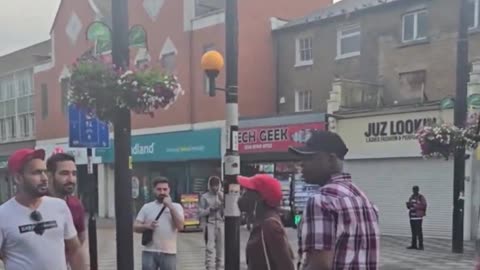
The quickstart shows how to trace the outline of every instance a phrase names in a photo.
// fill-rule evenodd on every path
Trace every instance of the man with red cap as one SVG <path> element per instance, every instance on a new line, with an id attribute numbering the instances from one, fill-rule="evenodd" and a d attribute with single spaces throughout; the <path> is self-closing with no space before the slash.
<path id="1" fill-rule="evenodd" d="M 0 206 L 0 253 L 5 264 L 6 270 L 22 270 L 26 269 L 45 270 L 67 270 L 67 261 L 70 265 L 72 270 L 86 270 L 87 266 L 84 251 L 81 247 L 68 206 L 63 200 L 46 196 L 48 192 L 48 181 L 44 150 L 20 149 L 13 153 L 8 160 L 8 171 L 14 177 L 18 192 L 15 197 Z"/>
<path id="2" fill-rule="evenodd" d="M 255 220 L 254 225 L 247 243 L 246 254 L 248 270 L 294 270 L 294 255 L 289 243 L 278 212 L 283 196 L 280 182 L 268 175 L 264 174 L 259 174 L 250 178 L 238 176 L 238 182 L 246 191 L 239 200 L 238 203 L 240 210 L 247 213 L 253 213 Z"/>

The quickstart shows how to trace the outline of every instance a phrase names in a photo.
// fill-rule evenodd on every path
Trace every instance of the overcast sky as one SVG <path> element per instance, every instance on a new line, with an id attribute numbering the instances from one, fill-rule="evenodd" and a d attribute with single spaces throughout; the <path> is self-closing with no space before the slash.
<path id="1" fill-rule="evenodd" d="M 0 56 L 8 53 L 34 44 L 48 39 L 50 29 L 60 2 L 60 0 L 0 0 Z"/>

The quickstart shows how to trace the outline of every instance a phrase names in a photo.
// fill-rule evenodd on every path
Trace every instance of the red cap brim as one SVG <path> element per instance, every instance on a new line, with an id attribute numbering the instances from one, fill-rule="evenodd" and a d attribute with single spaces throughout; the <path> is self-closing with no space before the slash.
<path id="1" fill-rule="evenodd" d="M 244 188 L 252 190 L 256 190 L 255 186 L 254 181 L 251 180 L 252 178 L 242 176 L 238 176 L 237 179 L 238 183 Z"/>
<path id="2" fill-rule="evenodd" d="M 44 149 L 36 149 L 31 155 L 32 158 L 36 158 L 40 159 L 45 160 L 46 153 Z"/>

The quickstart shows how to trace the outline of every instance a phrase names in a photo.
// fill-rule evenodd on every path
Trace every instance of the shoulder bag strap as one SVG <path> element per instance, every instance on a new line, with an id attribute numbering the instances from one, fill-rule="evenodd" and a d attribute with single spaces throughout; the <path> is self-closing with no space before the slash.
<path id="1" fill-rule="evenodd" d="M 167 206 L 163 206 L 163 207 L 157 216 L 155 220 L 156 222 L 158 220 L 163 213 L 166 207 Z"/>
<path id="2" fill-rule="evenodd" d="M 271 270 L 271 268 L 268 255 L 267 250 L 266 244 L 265 242 L 263 228 L 261 230 L 261 237 L 263 249 L 265 259 L 267 267 L 267 270 Z"/>

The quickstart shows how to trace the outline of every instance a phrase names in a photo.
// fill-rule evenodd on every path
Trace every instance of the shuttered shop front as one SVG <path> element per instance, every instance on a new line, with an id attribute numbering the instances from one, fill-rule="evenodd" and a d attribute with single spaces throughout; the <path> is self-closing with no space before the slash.
<path id="1" fill-rule="evenodd" d="M 427 215 L 424 219 L 424 236 L 429 237 L 436 237 L 447 238 L 451 236 L 452 220 L 452 193 L 453 163 L 442 160 L 426 160 L 419 158 L 406 159 L 366 160 L 347 161 L 345 169 L 352 174 L 354 181 L 379 208 L 380 216 L 380 227 L 383 235 L 393 235 L 410 236 L 410 229 L 408 213 L 405 203 L 412 193 L 412 186 L 418 185 L 422 194 L 426 197 L 428 205 Z"/>
<path id="2" fill-rule="evenodd" d="M 337 131 L 345 141 L 349 149 L 346 159 L 345 169 L 352 174 L 354 181 L 366 192 L 368 196 L 378 207 L 380 211 L 380 225 L 383 235 L 395 235 L 410 236 L 410 229 L 408 211 L 405 204 L 411 195 L 413 186 L 418 184 L 421 193 L 425 195 L 428 203 L 427 215 L 424 220 L 424 233 L 426 237 L 451 237 L 452 213 L 453 162 L 442 159 L 422 159 L 421 150 L 415 135 L 417 130 L 423 126 L 443 120 L 452 121 L 453 115 L 451 111 L 428 110 L 428 111 L 405 112 L 393 114 L 380 114 L 365 116 L 352 116 L 338 120 Z"/>

